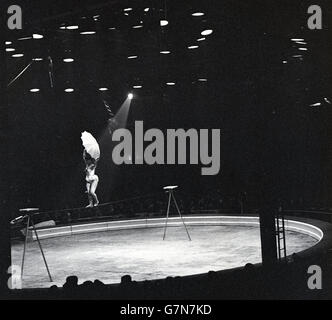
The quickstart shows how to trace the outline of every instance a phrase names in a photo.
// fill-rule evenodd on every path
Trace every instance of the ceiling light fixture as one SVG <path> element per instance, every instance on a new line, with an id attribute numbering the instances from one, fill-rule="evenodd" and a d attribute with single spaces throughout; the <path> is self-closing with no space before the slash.
<path id="1" fill-rule="evenodd" d="M 207 29 L 203 31 L 202 30 L 201 35 L 205 36 L 209 35 L 213 33 L 213 30 L 211 29 Z"/>
<path id="2" fill-rule="evenodd" d="M 321 106 L 321 103 L 319 102 L 317 103 L 312 104 L 309 106 L 313 107 L 316 107 Z"/>
<path id="3" fill-rule="evenodd" d="M 192 16 L 196 17 L 203 16 L 204 16 L 204 13 L 202 12 L 194 12 L 196 13 L 192 13 Z"/>
<path id="4" fill-rule="evenodd" d="M 18 54 L 13 54 L 12 57 L 15 58 L 19 58 L 24 56 L 24 54 L 20 53 Z"/>
<path id="5" fill-rule="evenodd" d="M 67 26 L 66 29 L 69 30 L 75 30 L 79 29 L 79 26 L 77 25 L 70 25 L 72 26 Z"/>
<path id="6" fill-rule="evenodd" d="M 42 39 L 45 37 L 43 35 L 39 34 L 33 34 L 32 38 L 33 36 L 33 39 Z"/>
<path id="7" fill-rule="evenodd" d="M 79 33 L 82 35 L 91 35 L 96 33 L 96 31 L 84 31 Z"/>
<path id="8" fill-rule="evenodd" d="M 163 27 L 168 25 L 170 23 L 166 20 L 160 20 L 160 26 Z"/>

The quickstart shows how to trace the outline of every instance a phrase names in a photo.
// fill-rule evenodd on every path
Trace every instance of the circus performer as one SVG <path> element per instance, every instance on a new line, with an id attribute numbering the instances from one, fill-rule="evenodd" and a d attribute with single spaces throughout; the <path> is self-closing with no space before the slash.
<path id="1" fill-rule="evenodd" d="M 83 132 L 81 138 L 84 146 L 83 157 L 85 164 L 86 181 L 86 185 L 89 203 L 88 207 L 98 206 L 99 202 L 98 198 L 96 194 L 96 190 L 99 182 L 99 178 L 95 172 L 100 155 L 99 145 L 95 139 L 91 134 L 87 132 Z"/>

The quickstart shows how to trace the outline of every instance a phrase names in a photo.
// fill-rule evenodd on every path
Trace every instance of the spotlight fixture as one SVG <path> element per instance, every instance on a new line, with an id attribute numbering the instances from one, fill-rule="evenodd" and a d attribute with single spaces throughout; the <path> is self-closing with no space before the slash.
<path id="1" fill-rule="evenodd" d="M 70 25 L 72 26 L 67 26 L 66 29 L 69 30 L 75 30 L 79 29 L 79 26 L 77 25 Z"/>
<path id="2" fill-rule="evenodd" d="M 29 90 L 31 91 L 29 92 L 36 93 L 40 91 L 40 89 L 38 88 L 33 88 Z"/>
<path id="3" fill-rule="evenodd" d="M 68 93 L 74 92 L 74 89 L 72 88 L 66 88 L 64 91 Z"/>
<path id="4" fill-rule="evenodd" d="M 128 95 L 128 99 L 131 100 L 132 100 L 134 96 L 132 95 L 134 94 L 130 93 Z"/>
<path id="5" fill-rule="evenodd" d="M 170 23 L 166 20 L 160 20 L 160 25 L 161 27 L 166 26 Z"/>
<path id="6" fill-rule="evenodd" d="M 16 54 L 13 54 L 12 57 L 15 58 L 19 58 L 24 56 L 24 54 L 20 53 Z"/>
<path id="7" fill-rule="evenodd" d="M 202 12 L 194 12 L 196 13 L 192 13 L 192 16 L 196 17 L 203 16 L 204 16 L 204 13 Z"/>
<path id="8" fill-rule="evenodd" d="M 64 58 L 63 61 L 67 63 L 74 62 L 74 59 L 72 58 Z"/>
<path id="9" fill-rule="evenodd" d="M 176 185 L 169 185 L 171 186 L 166 186 L 162 188 L 165 190 L 173 190 L 179 187 Z"/>
<path id="10" fill-rule="evenodd" d="M 213 30 L 211 29 L 207 29 L 203 31 L 202 30 L 201 35 L 205 36 L 209 35 L 213 33 Z"/>
<path id="11" fill-rule="evenodd" d="M 84 31 L 79 33 L 82 35 L 91 35 L 96 33 L 96 31 Z"/>
<path id="12" fill-rule="evenodd" d="M 42 39 L 45 37 L 43 35 L 39 34 L 33 34 L 33 39 Z"/>

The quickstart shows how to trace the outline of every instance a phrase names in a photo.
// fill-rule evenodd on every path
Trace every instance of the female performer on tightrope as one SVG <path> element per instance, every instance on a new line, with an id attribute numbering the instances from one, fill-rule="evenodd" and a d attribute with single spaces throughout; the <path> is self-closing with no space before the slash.
<path id="1" fill-rule="evenodd" d="M 97 166 L 97 160 L 91 157 L 88 152 L 84 149 L 83 156 L 84 162 L 85 160 L 86 186 L 88 195 L 89 205 L 86 207 L 90 207 L 97 206 L 99 203 L 98 196 L 97 198 L 96 191 L 98 185 L 99 179 L 99 177 L 95 174 L 95 170 Z"/>

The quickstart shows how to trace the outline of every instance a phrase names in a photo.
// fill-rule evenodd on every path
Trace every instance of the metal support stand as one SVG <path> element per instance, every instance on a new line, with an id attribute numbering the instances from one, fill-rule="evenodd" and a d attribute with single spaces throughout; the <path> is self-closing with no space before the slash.
<path id="1" fill-rule="evenodd" d="M 49 278 L 50 282 L 53 282 L 48 266 L 42 247 L 35 225 L 33 221 L 33 215 L 28 213 L 24 218 L 27 218 L 27 222 L 25 235 L 25 239 L 23 252 L 21 268 L 21 278 L 23 279 L 24 266 L 26 250 L 28 238 L 28 233 L 30 225 L 31 223 L 32 229 L 36 237 L 43 259 Z M 33 210 L 30 209 L 23 209 L 20 211 L 24 211 L 28 212 Z"/>
<path id="2" fill-rule="evenodd" d="M 178 186 L 168 186 L 163 188 L 169 193 L 168 201 L 166 218 L 164 230 L 163 240 L 165 240 L 166 236 L 167 227 L 169 216 L 171 201 L 173 199 L 175 206 L 178 212 L 180 218 L 186 231 L 189 241 L 191 241 L 191 238 L 184 220 L 174 195 L 174 189 L 178 188 L 176 187 Z"/>

